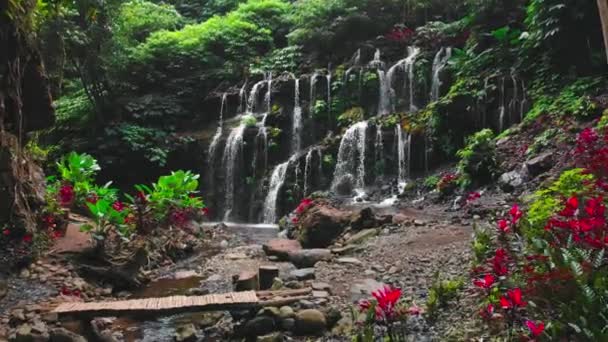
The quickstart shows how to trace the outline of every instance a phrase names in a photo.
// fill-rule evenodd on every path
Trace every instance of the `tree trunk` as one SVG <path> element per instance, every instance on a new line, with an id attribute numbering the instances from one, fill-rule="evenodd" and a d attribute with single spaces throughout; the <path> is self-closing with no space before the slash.
<path id="1" fill-rule="evenodd" d="M 606 55 L 607 61 L 608 63 L 608 0 L 597 0 L 598 7 L 599 13 L 601 19 L 603 36 L 604 40 L 604 44 Z"/>

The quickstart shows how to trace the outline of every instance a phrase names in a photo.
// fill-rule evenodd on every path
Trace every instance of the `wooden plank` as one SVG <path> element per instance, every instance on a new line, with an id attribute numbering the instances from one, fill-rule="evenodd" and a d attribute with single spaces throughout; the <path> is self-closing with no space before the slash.
<path id="1" fill-rule="evenodd" d="M 223 294 L 215 294 L 203 296 L 175 296 L 160 298 L 137 299 L 102 302 L 74 303 L 63 303 L 56 307 L 52 312 L 62 315 L 84 315 L 113 316 L 139 314 L 158 315 L 163 315 L 182 312 L 218 310 L 225 310 L 233 308 L 239 308 L 250 307 L 259 305 L 259 299 L 254 291 L 248 291 L 244 292 Z"/>

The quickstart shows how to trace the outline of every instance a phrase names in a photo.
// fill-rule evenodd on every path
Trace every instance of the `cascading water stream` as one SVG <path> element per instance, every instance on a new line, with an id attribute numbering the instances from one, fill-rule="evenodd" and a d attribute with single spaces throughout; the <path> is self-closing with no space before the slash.
<path id="1" fill-rule="evenodd" d="M 209 165 L 213 169 L 213 165 L 218 144 L 219 144 L 223 132 L 224 112 L 226 107 L 227 101 L 227 92 L 222 95 L 221 103 L 219 121 L 218 127 L 216 132 L 213 138 L 208 151 Z"/>
<path id="2" fill-rule="evenodd" d="M 331 117 L 331 107 L 332 109 L 331 100 L 331 94 L 332 88 L 331 90 L 332 78 L 331 70 L 329 67 L 326 75 L 327 85 L 327 101 L 328 117 Z"/>
<path id="3" fill-rule="evenodd" d="M 421 49 L 414 47 L 408 47 L 409 56 L 408 57 L 404 67 L 408 73 L 408 78 L 409 84 L 408 88 L 409 94 L 409 108 L 410 112 L 414 112 L 418 110 L 415 104 L 414 97 L 414 92 L 415 70 L 415 66 L 416 58 Z"/>
<path id="4" fill-rule="evenodd" d="M 526 86 L 524 80 L 521 81 L 522 95 L 522 100 L 520 104 L 519 121 L 520 122 L 522 122 L 524 117 L 526 108 L 528 105 L 528 101 L 526 92 L 527 92 Z"/>
<path id="5" fill-rule="evenodd" d="M 310 78 L 310 84 L 309 105 L 309 114 L 311 117 L 313 112 L 314 113 L 316 89 L 316 85 L 317 79 L 320 75 L 316 70 Z"/>
<path id="6" fill-rule="evenodd" d="M 408 56 L 405 58 L 398 61 L 385 72 L 385 71 L 379 68 L 377 71 L 380 85 L 380 98 L 378 108 L 378 115 L 385 115 L 395 111 L 396 99 L 396 93 L 393 87 L 395 75 L 398 70 L 402 70 L 406 72 L 406 88 L 409 92 L 409 96 L 410 110 L 413 111 L 417 110 L 414 104 L 414 67 L 416 59 L 420 51 L 420 49 L 416 47 L 408 47 Z M 377 65 L 383 65 L 376 62 L 372 62 Z"/>
<path id="7" fill-rule="evenodd" d="M 377 125 L 376 128 L 375 152 L 375 164 L 378 165 L 383 165 L 384 163 L 384 140 L 382 128 L 380 125 Z M 380 173 L 384 173 L 384 172 L 383 168 L 382 170 L 375 170 Z"/>
<path id="8" fill-rule="evenodd" d="M 318 177 L 321 177 L 323 173 L 322 168 L 322 152 L 320 148 L 311 148 L 307 153 L 305 158 L 304 179 L 304 196 L 309 195 L 312 189 L 313 171 L 313 161 L 314 153 L 316 152 L 318 159 L 319 164 L 318 169 Z"/>
<path id="9" fill-rule="evenodd" d="M 270 113 L 272 108 L 271 109 L 272 93 L 272 85 L 273 81 L 272 76 L 272 72 L 268 72 L 267 85 L 267 92 L 265 96 L 266 105 L 266 109 L 267 113 Z"/>
<path id="10" fill-rule="evenodd" d="M 332 184 L 332 190 L 336 191 L 340 185 L 346 178 L 350 178 L 354 183 L 355 189 L 361 191 L 365 188 L 366 168 L 366 135 L 368 127 L 368 122 L 364 121 L 353 125 L 347 130 L 342 138 L 339 149 L 338 158 Z"/>
<path id="11" fill-rule="evenodd" d="M 346 70 L 343 83 L 346 84 L 349 82 L 349 77 L 352 71 L 356 68 L 360 66 L 361 54 L 361 49 L 358 49 L 351 59 L 350 64 L 351 66 Z"/>
<path id="12" fill-rule="evenodd" d="M 506 107 L 505 104 L 505 80 L 504 76 L 501 80 L 500 94 L 499 95 L 500 100 L 499 117 L 499 132 L 503 132 L 505 124 Z"/>
<path id="13" fill-rule="evenodd" d="M 397 147 L 398 171 L 398 182 L 399 194 L 403 191 L 407 183 L 407 179 L 410 173 L 409 168 L 410 168 L 411 154 L 411 135 L 404 132 L 400 125 L 396 125 Z"/>
<path id="14" fill-rule="evenodd" d="M 264 79 L 265 80 L 258 81 L 260 82 L 255 83 L 250 92 L 249 98 L 247 102 L 247 107 L 246 112 L 250 114 L 253 113 L 256 108 L 258 100 L 259 94 L 261 88 L 268 83 L 268 80 L 266 75 L 265 74 Z"/>
<path id="15" fill-rule="evenodd" d="M 285 181 L 287 173 L 288 168 L 291 160 L 290 160 L 275 167 L 271 176 L 269 190 L 264 203 L 264 223 L 275 223 L 277 220 L 277 203 L 279 192 L 283 185 Z"/>
<path id="16" fill-rule="evenodd" d="M 225 183 L 224 220 L 228 220 L 233 216 L 233 212 L 235 208 L 235 203 L 234 199 L 235 191 L 235 180 L 237 177 L 238 165 L 237 165 L 242 158 L 243 150 L 244 134 L 246 126 L 242 124 L 232 130 L 228 138 L 224 151 L 223 162 L 223 166 L 225 178 Z"/>
<path id="17" fill-rule="evenodd" d="M 430 98 L 431 102 L 434 102 L 439 100 L 442 83 L 441 80 L 440 75 L 444 68 L 447 66 L 448 62 L 452 55 L 452 47 L 442 47 L 437 53 L 434 58 L 432 69 L 432 78 Z"/>
<path id="18" fill-rule="evenodd" d="M 300 81 L 297 77 L 295 80 L 294 103 L 293 115 L 292 120 L 292 139 L 291 143 L 292 153 L 299 152 L 301 148 L 302 132 L 303 126 L 302 109 L 300 103 Z"/>
<path id="19" fill-rule="evenodd" d="M 238 112 L 239 114 L 242 113 L 246 110 L 246 106 L 248 102 L 247 99 L 246 86 L 247 88 L 247 82 L 244 82 L 243 86 L 240 88 L 239 95 L 239 103 Z"/>

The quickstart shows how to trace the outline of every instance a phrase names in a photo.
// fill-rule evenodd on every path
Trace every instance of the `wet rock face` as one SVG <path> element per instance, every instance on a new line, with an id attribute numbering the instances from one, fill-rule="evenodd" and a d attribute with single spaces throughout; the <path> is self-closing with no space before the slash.
<path id="1" fill-rule="evenodd" d="M 343 232 L 346 227 L 350 223 L 352 212 L 340 210 L 326 205 L 318 205 L 308 210 L 301 218 L 298 235 L 298 239 L 305 248 L 323 248 L 327 247 Z"/>

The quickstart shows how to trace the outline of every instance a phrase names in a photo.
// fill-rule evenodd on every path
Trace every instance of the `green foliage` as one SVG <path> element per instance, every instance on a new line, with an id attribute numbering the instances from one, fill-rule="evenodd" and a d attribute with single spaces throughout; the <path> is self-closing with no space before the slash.
<path id="1" fill-rule="evenodd" d="M 326 101 L 324 100 L 316 100 L 314 105 L 312 109 L 313 113 L 313 117 L 318 120 L 326 119 L 328 115 L 328 106 Z"/>
<path id="2" fill-rule="evenodd" d="M 432 175 L 425 178 L 423 184 L 425 188 L 430 189 L 435 189 L 440 181 L 442 179 L 437 175 Z"/>
<path id="3" fill-rule="evenodd" d="M 492 236 L 489 230 L 486 226 L 481 226 L 475 223 L 474 228 L 474 236 L 473 240 L 471 244 L 474 256 L 473 265 L 481 265 L 486 262 L 492 247 Z"/>
<path id="4" fill-rule="evenodd" d="M 93 105 L 86 94 L 84 89 L 80 87 L 80 89 L 61 97 L 54 102 L 57 125 L 66 125 L 72 123 L 84 123 L 92 118 L 93 110 Z"/>
<path id="5" fill-rule="evenodd" d="M 151 188 L 144 185 L 140 185 L 136 186 L 137 190 L 146 193 L 148 197 L 157 219 L 166 218 L 169 213 L 172 209 L 182 209 L 195 208 L 200 209 L 204 208 L 204 203 L 201 198 L 193 195 L 198 191 L 199 184 L 198 179 L 201 177 L 188 171 L 179 170 L 165 176 L 161 176 L 156 183 L 153 184 Z"/>
<path id="6" fill-rule="evenodd" d="M 98 244 L 103 245 L 104 240 L 106 240 L 110 231 L 116 231 L 123 240 L 129 240 L 133 232 L 130 226 L 124 222 L 129 213 L 128 209 L 117 210 L 113 207 L 113 203 L 103 199 L 101 199 L 94 203 L 87 203 L 87 205 L 93 218 L 93 224 L 86 224 L 81 226 L 81 231 L 90 233 L 93 238 Z"/>
<path id="7" fill-rule="evenodd" d="M 257 125 L 257 119 L 252 115 L 244 115 L 241 120 L 241 124 L 249 128 L 254 127 Z"/>
<path id="8" fill-rule="evenodd" d="M 290 46 L 280 49 L 274 49 L 271 53 L 255 63 L 251 65 L 250 71 L 254 74 L 259 73 L 263 73 L 264 71 L 271 70 L 277 72 L 296 72 L 298 67 L 301 63 L 302 57 L 301 47 L 297 46 Z"/>
<path id="9" fill-rule="evenodd" d="M 449 279 L 445 280 L 440 278 L 439 274 L 436 274 L 434 282 L 429 290 L 426 305 L 427 313 L 430 318 L 434 318 L 438 313 L 439 309 L 445 307 L 449 302 L 457 297 L 459 292 L 464 287 L 464 281 L 461 279 Z"/>
<path id="10" fill-rule="evenodd" d="M 75 152 L 71 152 L 62 158 L 56 165 L 60 176 L 63 181 L 71 183 L 76 187 L 79 184 L 86 183 L 91 184 L 94 180 L 94 178 L 97 173 L 101 169 L 96 160 L 91 156 L 85 153 L 79 154 Z"/>
<path id="11" fill-rule="evenodd" d="M 171 5 L 163 4 L 157 4 L 143 0 L 131 0 L 121 5 L 119 9 L 117 17 L 113 21 L 114 27 L 113 34 L 113 39 L 120 44 L 128 47 L 133 46 L 144 41 L 151 33 L 161 30 L 174 30 L 183 25 L 184 21 L 180 14 Z"/>
<path id="12" fill-rule="evenodd" d="M 121 145 L 125 147 L 131 152 L 138 155 L 142 155 L 151 163 L 161 166 L 165 166 L 170 153 L 190 142 L 192 138 L 178 136 L 161 129 L 146 127 L 127 123 L 106 128 L 105 132 L 108 138 L 120 138 Z"/>
<path id="13" fill-rule="evenodd" d="M 560 175 L 559 179 L 547 188 L 539 190 L 530 198 L 531 202 L 523 230 L 524 235 L 529 238 L 541 236 L 544 234 L 544 228 L 549 218 L 556 214 L 562 204 L 561 200 L 577 194 L 589 191 L 591 187 L 590 183 L 594 179 L 593 175 L 587 173 L 582 169 L 573 169 L 565 171 Z"/>
<path id="14" fill-rule="evenodd" d="M 581 78 L 566 86 L 555 95 L 551 95 L 552 93 L 543 82 L 536 85 L 532 94 L 535 100 L 534 105 L 525 118 L 525 122 L 532 122 L 542 115 L 567 116 L 573 116 L 579 119 L 587 118 L 595 114 L 597 108 L 590 96 L 604 81 L 600 78 L 594 78 L 588 77 Z"/>
<path id="15" fill-rule="evenodd" d="M 461 159 L 458 165 L 458 171 L 461 176 L 461 183 L 465 188 L 473 183 L 478 184 L 485 184 L 493 179 L 496 167 L 494 133 L 489 129 L 485 129 L 476 133 L 467 139 L 467 143 L 465 147 L 457 152 L 457 156 Z"/>
<path id="16" fill-rule="evenodd" d="M 533 144 L 528 147 L 526 154 L 532 155 L 541 151 L 546 148 L 552 144 L 554 139 L 558 135 L 560 130 L 556 128 L 549 128 L 535 138 Z"/>
<path id="17" fill-rule="evenodd" d="M 608 109 L 606 110 L 604 110 L 601 117 L 596 126 L 596 130 L 597 130 L 600 132 L 604 131 L 608 126 Z"/>
<path id="18" fill-rule="evenodd" d="M 341 127 L 347 127 L 353 124 L 361 121 L 364 120 L 365 112 L 363 108 L 359 107 L 354 107 L 350 109 L 349 109 L 343 113 L 338 117 L 338 122 Z"/>

